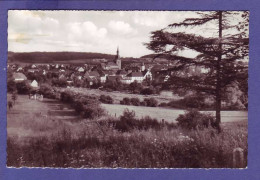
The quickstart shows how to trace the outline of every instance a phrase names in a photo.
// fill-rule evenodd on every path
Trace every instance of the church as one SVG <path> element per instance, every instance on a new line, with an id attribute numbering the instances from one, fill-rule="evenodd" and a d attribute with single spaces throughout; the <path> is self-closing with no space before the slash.
<path id="1" fill-rule="evenodd" d="M 107 70 L 121 70 L 122 67 L 121 62 L 120 56 L 119 53 L 119 48 L 117 48 L 117 53 L 115 59 L 113 61 L 107 62 L 104 68 Z"/>

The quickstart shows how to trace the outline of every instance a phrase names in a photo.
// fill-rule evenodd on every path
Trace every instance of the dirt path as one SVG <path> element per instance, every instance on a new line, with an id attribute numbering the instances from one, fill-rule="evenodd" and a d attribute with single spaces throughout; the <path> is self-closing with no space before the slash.
<path id="1" fill-rule="evenodd" d="M 11 110 L 7 110 L 7 132 L 8 136 L 17 136 L 21 137 L 28 136 L 35 136 L 44 134 L 48 134 L 49 132 L 54 130 L 63 124 L 67 122 L 77 121 L 80 117 L 76 114 L 74 110 L 69 107 L 69 105 L 66 105 L 56 100 L 49 99 L 45 99 L 42 101 L 29 99 L 27 95 L 19 95 L 17 100 L 15 104 Z M 67 120 L 66 122 L 63 120 Z"/>

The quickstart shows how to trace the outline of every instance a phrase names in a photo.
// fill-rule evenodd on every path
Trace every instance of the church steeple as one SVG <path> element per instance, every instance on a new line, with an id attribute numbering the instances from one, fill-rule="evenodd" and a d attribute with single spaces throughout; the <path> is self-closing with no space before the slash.
<path id="1" fill-rule="evenodd" d="M 120 57 L 119 52 L 119 47 L 117 47 L 117 59 L 121 58 Z"/>
<path id="2" fill-rule="evenodd" d="M 115 62 L 118 66 L 120 70 L 121 68 L 121 62 L 119 52 L 119 47 L 117 47 L 117 54 L 115 60 Z"/>

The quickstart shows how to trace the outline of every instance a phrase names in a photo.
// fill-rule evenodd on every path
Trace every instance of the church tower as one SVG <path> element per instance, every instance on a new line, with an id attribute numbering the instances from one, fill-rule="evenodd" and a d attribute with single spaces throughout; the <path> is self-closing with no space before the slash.
<path id="1" fill-rule="evenodd" d="M 117 47 L 117 54 L 115 60 L 115 62 L 118 66 L 120 70 L 121 68 L 121 62 L 119 52 L 119 47 Z"/>

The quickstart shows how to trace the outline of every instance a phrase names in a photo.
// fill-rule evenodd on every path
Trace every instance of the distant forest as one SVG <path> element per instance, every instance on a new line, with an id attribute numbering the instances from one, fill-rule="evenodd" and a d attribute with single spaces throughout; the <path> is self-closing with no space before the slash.
<path id="1" fill-rule="evenodd" d="M 73 63 L 77 64 L 92 63 L 99 63 L 99 61 L 95 61 L 96 58 L 96 60 L 101 59 L 105 59 L 109 61 L 112 61 L 115 57 L 115 55 L 98 53 L 84 52 L 24 52 L 20 53 L 14 52 L 8 52 L 8 63 L 59 63 L 68 64 Z M 148 63 L 152 61 L 152 59 L 156 57 L 158 55 L 152 54 L 148 54 L 150 55 L 146 55 L 139 58 L 127 57 L 122 57 L 121 60 L 125 63 L 133 63 L 144 62 Z M 160 61 L 165 58 L 160 56 L 156 61 Z"/>
<path id="2" fill-rule="evenodd" d="M 115 55 L 103 54 L 99 53 L 71 52 L 32 52 L 20 53 L 8 52 L 8 62 L 10 63 L 14 62 L 17 63 L 47 63 L 60 62 L 64 63 L 64 61 L 68 63 L 71 63 L 75 61 L 75 60 L 79 63 L 87 63 L 87 62 L 92 60 L 93 59 L 104 59 L 111 60 L 115 58 Z"/>

